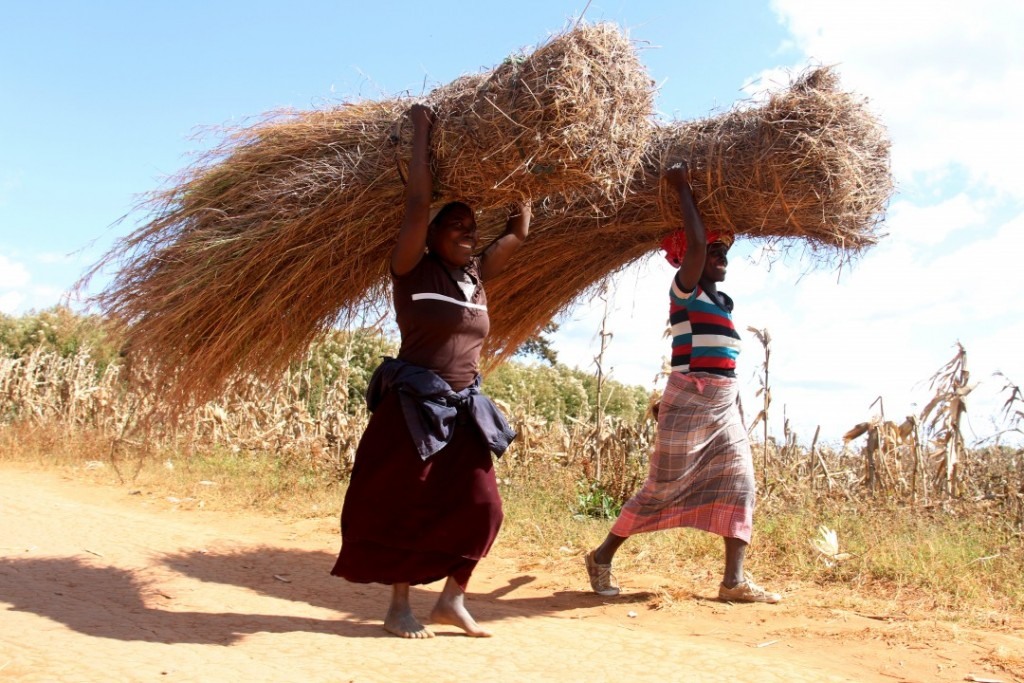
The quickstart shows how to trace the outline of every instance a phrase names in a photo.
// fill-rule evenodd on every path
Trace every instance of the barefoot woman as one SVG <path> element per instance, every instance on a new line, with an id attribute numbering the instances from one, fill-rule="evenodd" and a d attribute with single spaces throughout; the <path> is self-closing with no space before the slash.
<path id="1" fill-rule="evenodd" d="M 483 284 L 501 272 L 512 254 L 527 236 L 531 213 L 528 201 L 517 206 L 503 234 L 476 257 L 477 228 L 473 211 L 463 203 L 448 203 L 430 220 L 431 180 L 428 149 L 433 117 L 428 108 L 415 104 L 410 111 L 414 129 L 404 217 L 390 261 L 395 309 L 402 342 L 397 359 L 386 359 L 372 377 L 367 397 L 372 416 L 359 445 L 341 516 L 342 547 L 332 573 L 354 582 L 391 584 L 393 592 L 383 628 L 405 638 L 427 638 L 433 635 L 412 613 L 409 600 L 410 586 L 447 580 L 429 618 L 435 623 L 457 626 L 471 636 L 488 637 L 463 604 L 467 583 L 478 561 L 487 553 L 504 518 L 490 454 L 500 455 L 515 436 L 494 404 L 479 391 L 478 358 L 490 324 Z"/>

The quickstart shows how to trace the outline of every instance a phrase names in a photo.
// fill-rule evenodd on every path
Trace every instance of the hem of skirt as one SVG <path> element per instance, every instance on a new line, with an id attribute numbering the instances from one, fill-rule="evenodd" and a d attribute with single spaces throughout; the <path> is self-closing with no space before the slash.
<path id="1" fill-rule="evenodd" d="M 368 584 L 393 585 L 397 583 L 407 583 L 411 586 L 417 586 L 431 584 L 448 578 L 447 574 L 431 578 L 424 578 L 406 581 L 399 581 L 384 579 L 378 579 L 363 577 L 355 577 L 336 571 L 331 571 L 331 575 L 345 580 L 351 583 Z"/>
<path id="2" fill-rule="evenodd" d="M 404 583 L 411 585 L 422 585 L 432 583 L 452 577 L 464 590 L 480 559 L 457 553 L 406 550 L 369 543 L 350 542 L 344 543 L 330 574 L 354 583 L 377 583 L 385 585 Z"/>
<path id="3" fill-rule="evenodd" d="M 738 530 L 734 529 L 726 530 L 693 524 L 683 523 L 670 523 L 668 524 L 639 527 L 633 527 L 627 530 L 622 530 L 618 529 L 613 525 L 610 531 L 613 535 L 625 538 L 635 535 L 679 528 L 685 528 L 698 530 L 713 534 L 725 538 L 737 538 L 749 544 L 752 537 L 752 529 Z"/>

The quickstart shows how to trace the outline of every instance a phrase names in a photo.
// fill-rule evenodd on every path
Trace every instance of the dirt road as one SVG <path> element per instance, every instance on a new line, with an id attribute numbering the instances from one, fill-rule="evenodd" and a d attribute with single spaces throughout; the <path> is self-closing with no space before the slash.
<path id="1" fill-rule="evenodd" d="M 1018 682 L 1024 639 L 1021 629 L 984 632 L 924 619 L 909 620 L 828 605 L 809 587 L 790 588 L 782 605 L 729 606 L 702 594 L 671 610 L 651 610 L 652 587 L 666 577 L 628 577 L 628 590 L 616 599 L 602 599 L 587 592 L 583 575 L 572 571 L 580 558 L 567 556 L 564 572 L 545 573 L 523 566 L 498 545 L 480 566 L 470 586 L 470 605 L 477 619 L 496 634 L 492 639 L 470 639 L 447 627 L 436 627 L 438 638 L 409 642 L 389 635 L 380 627 L 389 589 L 381 586 L 352 585 L 328 575 L 339 543 L 334 518 L 291 522 L 182 508 L 169 500 L 3 465 L 0 474 L 0 681 L 579 681 L 961 681 L 975 678 Z M 414 591 L 414 608 L 425 618 L 439 585 Z"/>

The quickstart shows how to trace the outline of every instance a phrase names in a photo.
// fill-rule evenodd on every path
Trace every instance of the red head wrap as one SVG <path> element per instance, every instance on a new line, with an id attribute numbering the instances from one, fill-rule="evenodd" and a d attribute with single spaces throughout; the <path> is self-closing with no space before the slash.
<path id="1" fill-rule="evenodd" d="M 686 251 L 687 242 L 684 230 L 679 230 L 664 238 L 661 244 L 661 248 L 665 253 L 666 260 L 674 267 L 678 268 L 681 264 L 683 256 Z M 734 239 L 732 235 L 725 234 L 712 230 L 706 230 L 706 244 L 710 245 L 715 242 L 720 242 L 725 243 L 728 247 L 732 245 Z"/>

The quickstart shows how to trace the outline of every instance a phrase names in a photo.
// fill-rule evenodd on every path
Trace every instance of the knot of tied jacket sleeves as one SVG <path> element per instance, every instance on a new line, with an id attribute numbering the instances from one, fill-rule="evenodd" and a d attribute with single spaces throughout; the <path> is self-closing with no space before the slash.
<path id="1" fill-rule="evenodd" d="M 370 379 L 366 396 L 368 409 L 373 412 L 387 393 L 397 390 L 404 419 L 421 458 L 425 460 L 445 447 L 451 440 L 457 422 L 469 419 L 475 423 L 494 455 L 500 457 L 512 442 L 516 435 L 499 409 L 480 389 L 482 378 L 477 374 L 473 384 L 456 393 L 444 379 L 431 370 L 387 356 Z"/>

